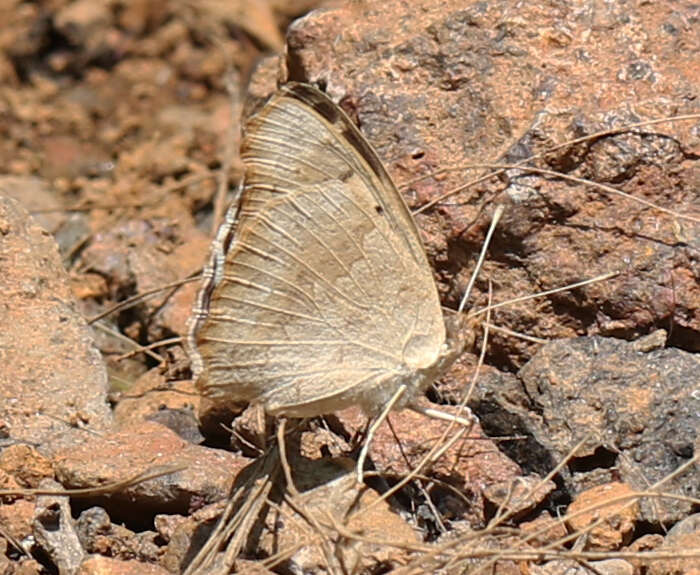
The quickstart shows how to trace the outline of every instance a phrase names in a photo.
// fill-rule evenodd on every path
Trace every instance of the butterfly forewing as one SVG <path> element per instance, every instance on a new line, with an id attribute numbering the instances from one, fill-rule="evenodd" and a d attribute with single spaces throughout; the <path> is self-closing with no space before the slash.
<path id="1" fill-rule="evenodd" d="M 434 364 L 445 341 L 445 330 L 434 280 L 411 216 L 372 148 L 342 111 L 319 91 L 298 83 L 282 90 L 249 122 L 241 151 L 246 168 L 245 182 L 233 234 L 220 234 L 220 244 L 227 244 L 223 262 L 219 259 L 199 301 L 205 304 L 194 324 L 199 389 L 205 394 L 263 403 L 268 412 L 300 416 L 324 414 L 358 402 L 369 411 L 413 375 L 414 371 Z"/>

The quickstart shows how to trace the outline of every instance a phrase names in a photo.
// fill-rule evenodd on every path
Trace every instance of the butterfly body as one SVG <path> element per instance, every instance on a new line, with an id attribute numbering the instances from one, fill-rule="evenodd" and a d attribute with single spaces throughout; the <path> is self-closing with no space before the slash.
<path id="1" fill-rule="evenodd" d="M 212 257 L 191 321 L 189 347 L 198 388 L 203 395 L 263 404 L 268 413 L 301 417 L 320 415 L 357 404 L 370 413 L 380 410 L 402 385 L 407 389 L 399 405 L 411 403 L 464 348 L 463 330 L 446 330 L 435 283 L 417 230 L 406 206 L 373 149 L 339 107 L 318 90 L 300 83 L 285 86 L 248 124 L 240 153 L 247 171 L 240 201 L 231 208 L 214 244 Z"/>

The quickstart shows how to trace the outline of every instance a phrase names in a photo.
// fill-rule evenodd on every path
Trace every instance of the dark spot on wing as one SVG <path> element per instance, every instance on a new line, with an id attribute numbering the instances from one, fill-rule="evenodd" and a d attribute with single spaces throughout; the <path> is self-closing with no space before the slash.
<path id="1" fill-rule="evenodd" d="M 339 175 L 340 180 L 344 182 L 346 182 L 353 176 L 354 172 L 352 169 L 349 169 Z"/>
<path id="2" fill-rule="evenodd" d="M 375 205 L 374 208 L 377 214 L 381 215 L 384 213 L 384 209 L 383 207 L 379 205 Z"/>

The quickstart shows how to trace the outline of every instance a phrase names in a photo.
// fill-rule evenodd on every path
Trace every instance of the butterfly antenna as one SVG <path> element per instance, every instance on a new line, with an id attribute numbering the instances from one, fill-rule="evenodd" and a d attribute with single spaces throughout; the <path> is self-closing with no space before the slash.
<path id="1" fill-rule="evenodd" d="M 479 272 L 485 259 L 486 253 L 494 232 L 504 210 L 504 205 L 498 204 L 495 209 L 490 226 L 482 247 L 477 264 L 458 308 L 458 312 L 463 312 Z"/>
<path id="2" fill-rule="evenodd" d="M 578 282 L 555 288 L 534 294 L 522 296 L 494 304 L 481 309 L 469 314 L 471 318 L 484 313 L 488 310 L 492 310 L 509 305 L 511 305 L 532 299 L 543 297 L 556 293 L 572 290 L 590 284 L 607 280 L 620 275 L 620 271 L 614 271 L 603 274 Z"/>

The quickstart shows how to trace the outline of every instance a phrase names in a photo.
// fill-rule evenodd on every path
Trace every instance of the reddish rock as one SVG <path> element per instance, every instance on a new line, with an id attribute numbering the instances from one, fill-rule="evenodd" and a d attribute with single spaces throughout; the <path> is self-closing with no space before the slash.
<path id="1" fill-rule="evenodd" d="M 18 444 L 8 446 L 0 452 L 0 469 L 13 476 L 23 487 L 34 488 L 45 478 L 53 478 L 54 474 L 51 461 L 42 455 L 34 448 L 28 445 L 22 444 Z"/>
<path id="2" fill-rule="evenodd" d="M 553 517 L 545 511 L 533 520 L 521 522 L 519 525 L 523 540 L 533 547 L 537 548 L 551 544 L 552 542 L 567 536 L 568 534 L 565 523 Z"/>
<path id="3" fill-rule="evenodd" d="M 430 466 L 430 472 L 443 477 L 455 476 L 468 484 L 481 485 L 513 478 L 520 473 L 520 467 L 503 455 L 493 443 L 485 437 L 479 426 L 476 422 L 471 430 Z M 450 423 L 410 411 L 406 411 L 392 423 L 402 443 L 402 449 L 408 456 L 408 468 L 398 453 L 395 438 L 387 428 L 375 437 L 376 442 L 369 451 L 373 459 L 380 468 L 386 465 L 385 472 L 401 475 L 407 472 L 417 464 L 433 445 L 444 433 Z M 439 409 L 449 414 L 469 417 L 468 412 L 449 406 L 440 406 Z M 458 429 L 455 423 L 451 431 L 443 441 L 447 442 Z"/>
<path id="4" fill-rule="evenodd" d="M 0 490 L 13 491 L 19 492 L 23 489 L 14 476 L 1 469 L 0 470 Z M 17 499 L 20 495 L 4 495 L 0 501 L 4 503 L 11 503 Z"/>
<path id="5" fill-rule="evenodd" d="M 187 278 L 199 269 L 207 256 L 210 240 L 195 228 L 190 218 L 184 215 L 177 221 L 128 222 L 108 233 L 96 236 L 90 246 L 85 249 L 81 256 L 81 266 L 110 278 L 111 297 L 118 300 L 137 293 L 145 293 Z M 133 337 L 138 338 L 145 329 L 153 341 L 167 337 L 173 333 L 185 334 L 187 321 L 199 282 L 185 282 L 181 287 L 174 287 L 152 296 L 125 312 L 125 317 L 130 317 L 134 327 Z M 118 343 L 109 337 L 109 346 L 113 350 Z M 135 346 L 123 346 L 123 352 L 131 351 Z"/>
<path id="6" fill-rule="evenodd" d="M 678 553 L 678 557 L 655 561 L 647 562 L 648 567 L 647 574 L 652 575 L 674 575 L 682 573 L 684 575 L 700 575 L 700 562 L 697 555 L 700 548 L 700 513 L 696 513 L 685 518 L 670 529 L 663 542 L 657 550 L 662 553 Z M 696 556 L 681 557 L 687 553 Z"/>
<path id="7" fill-rule="evenodd" d="M 0 571 L 4 573 L 9 571 L 12 568 L 9 557 L 7 555 L 9 545 L 7 539 L 3 538 L 4 539 L 0 539 Z"/>
<path id="8" fill-rule="evenodd" d="M 103 277 L 95 273 L 89 273 L 81 274 L 73 273 L 70 278 L 72 290 L 75 296 L 79 300 L 94 299 L 99 300 L 107 297 L 109 292 L 107 283 Z"/>
<path id="9" fill-rule="evenodd" d="M 75 45 L 79 45 L 87 40 L 98 31 L 101 32 L 111 19 L 111 13 L 107 4 L 95 3 L 88 0 L 77 0 L 66 5 L 55 13 L 54 22 L 58 30 L 63 34 Z"/>
<path id="10" fill-rule="evenodd" d="M 87 554 L 97 554 L 121 560 L 137 559 L 138 561 L 156 563 L 162 554 L 162 542 L 156 544 L 157 534 L 153 531 L 141 531 L 137 533 L 122 525 L 112 523 L 109 516 L 105 510 L 99 507 L 92 507 L 82 512 L 76 522 L 76 529 L 81 545 Z"/>
<path id="11" fill-rule="evenodd" d="M 183 513 L 207 503 L 227 497 L 234 478 L 250 461 L 230 453 L 189 444 L 167 428 L 157 423 L 143 422 L 108 436 L 97 437 L 76 448 L 62 452 L 55 459 L 56 475 L 66 488 L 95 487 L 132 478 L 139 474 L 181 466 L 180 470 L 124 488 L 113 494 L 102 505 L 111 512 L 142 515 L 147 512 L 171 512 Z"/>
<path id="12" fill-rule="evenodd" d="M 209 213 L 220 175 L 231 190 L 240 176 L 235 150 L 239 99 L 263 48 L 281 45 L 280 24 L 310 4 L 305 0 L 248 3 L 244 11 L 227 2 L 195 3 L 184 12 L 179 3 L 148 2 L 92 3 L 86 0 L 56 0 L 49 3 L 10 2 L 0 8 L 0 77 L 4 86 L 0 107 L 0 163 L 8 174 L 59 176 L 43 196 L 27 186 L 18 193 L 47 206 L 92 210 L 42 216 L 60 221 L 58 242 L 88 317 L 120 300 L 197 270 L 206 256 L 205 239 L 212 229 Z M 592 11 L 567 3 L 461 2 L 457 0 L 334 2 L 292 25 L 286 55 L 266 62 L 249 84 L 258 98 L 274 90 L 276 69 L 282 60 L 293 80 L 320 80 L 359 124 L 399 183 L 429 176 L 402 189 L 413 208 L 469 181 L 484 169 L 438 172 L 441 168 L 518 160 L 578 136 L 640 120 L 699 111 L 696 16 L 689 3 L 600 3 Z M 487 274 L 500 301 L 614 269 L 624 273 L 606 282 L 496 310 L 492 322 L 550 339 L 598 334 L 633 339 L 664 326 L 670 350 L 628 349 L 646 358 L 638 364 L 652 375 L 646 388 L 635 379 L 617 393 L 558 396 L 554 391 L 533 410 L 534 376 L 525 390 L 512 375 L 531 358 L 540 345 L 491 333 L 487 360 L 494 368 L 485 372 L 472 403 L 485 433 L 514 437 L 497 445 L 529 472 L 548 472 L 579 437 L 561 431 L 571 423 L 595 423 L 592 435 L 600 440 L 562 470 L 560 486 L 571 494 L 620 476 L 629 484 L 643 477 L 654 483 L 699 451 L 692 399 L 666 383 L 686 379 L 687 353 L 698 349 L 697 223 L 570 181 L 512 170 L 444 201 L 417 217 L 445 304 L 454 306 L 464 290 L 494 202 L 505 203 L 507 208 L 472 298 L 475 308 L 486 303 Z M 688 215 L 698 194 L 700 141 L 695 120 L 650 126 L 558 149 L 535 164 L 614 187 Z M 104 377 L 71 365 L 67 358 L 86 358 L 85 347 L 56 343 L 66 332 L 9 316 L 20 351 L 4 359 L 9 382 L 39 378 L 27 396 L 0 397 L 0 442 L 16 442 L 17 419 L 7 417 L 6 408 L 20 405 L 40 424 L 48 415 L 57 427 L 35 433 L 36 443 L 95 416 L 80 403 L 88 396 L 73 380 L 104 384 Z M 104 323 L 144 344 L 181 334 L 191 295 L 180 289 L 109 317 Z M 100 334 L 100 344 L 116 377 L 134 380 L 162 360 L 140 356 L 113 361 L 134 346 Z M 304 453 L 315 458 L 344 457 L 354 437 L 311 429 L 303 434 Z M 644 521 L 665 528 L 691 512 L 687 502 L 656 499 L 643 505 Z M 168 380 L 188 378 L 181 354 L 159 350 L 168 364 L 161 371 Z M 389 438 L 373 457 L 377 468 L 402 465 Z M 663 488 L 698 498 L 692 469 Z M 174 428 L 179 427 L 177 400 L 169 395 L 165 409 L 150 413 Z M 498 573 L 537 573 L 546 566 L 502 561 L 493 570 Z M 458 397 L 472 367 L 451 373 L 450 390 Z M 113 528 L 98 547 L 117 550 L 127 535 Z M 38 573 L 43 567 L 26 558 L 8 566 L 15 573 Z M 49 266 L 21 277 L 49 282 L 61 274 Z M 588 570 L 584 565 L 563 561 L 545 564 L 553 572 Z M 15 334 L 21 330 L 55 339 L 51 348 Z M 78 391 L 76 409 L 63 409 L 65 386 Z M 36 304 L 7 290 L 10 309 Z M 405 434 L 414 456 L 420 455 L 415 429 Z M 148 413 L 158 405 L 144 400 L 133 411 Z M 313 550 L 293 563 L 316 565 Z M 13 366 L 41 357 L 20 375 Z M 114 512 L 137 513 L 125 499 Z M 629 373 L 620 368 L 604 372 L 624 380 Z M 604 357 L 615 368 L 626 353 Z M 42 297 L 36 313 L 51 320 Z M 425 424 L 397 412 L 391 419 Z M 347 539 L 332 534 L 343 555 Z M 497 477 L 501 458 L 484 475 Z M 598 405 L 613 406 L 598 420 Z M 424 573 L 444 565 L 420 564 Z M 110 423 L 89 427 L 104 434 Z M 424 555 L 407 558 L 406 569 Z M 663 380 L 663 392 L 649 394 Z M 598 573 L 610 566 L 596 563 Z"/>
<path id="13" fill-rule="evenodd" d="M 12 575 L 43 575 L 45 572 L 43 565 L 36 560 L 25 556 L 22 556 L 13 566 L 14 570 Z"/>
<path id="14" fill-rule="evenodd" d="M 192 425 L 196 426 L 195 414 L 201 399 L 193 386 L 191 381 L 167 382 L 164 374 L 160 368 L 154 368 L 142 376 L 126 391 L 119 396 L 118 401 L 114 409 L 114 417 L 116 425 L 123 428 L 134 426 L 140 422 L 157 418 L 159 413 L 166 410 L 182 412 L 184 416 L 189 413 Z"/>
<path id="15" fill-rule="evenodd" d="M 0 338 L 4 368 L 0 376 L 0 419 L 4 420 L 14 441 L 30 443 L 43 453 L 51 453 L 89 437 L 90 433 L 106 429 L 112 419 L 106 403 L 107 373 L 84 320 L 76 310 L 68 280 L 52 238 L 32 221 L 14 200 L 2 199 L 0 203 L 0 271 L 3 299 Z"/>
<path id="16" fill-rule="evenodd" d="M 125 561 L 114 558 L 96 555 L 86 557 L 80 565 L 76 575 L 132 575 L 137 573 L 140 575 L 169 575 L 170 572 L 160 566 L 132 560 Z"/>
<path id="17" fill-rule="evenodd" d="M 0 196 L 6 196 L 18 201 L 24 209 L 31 213 L 36 212 L 32 217 L 43 229 L 52 234 L 57 233 L 66 220 L 66 214 L 61 211 L 61 204 L 55 190 L 51 188 L 46 181 L 33 177 L 1 176 L 0 181 Z"/>
<path id="18" fill-rule="evenodd" d="M 370 446 L 369 455 L 375 466 L 382 473 L 401 476 L 410 472 L 432 448 L 434 443 L 438 441 L 450 423 L 443 420 L 432 418 L 410 410 L 390 414 L 391 424 L 396 434 L 394 435 L 388 425 L 380 426 Z M 478 484 L 490 483 L 513 478 L 519 474 L 519 467 L 503 456 L 493 443 L 484 437 L 479 426 L 476 422 L 469 433 L 456 443 L 423 473 L 433 473 L 443 478 L 454 477 L 461 481 Z M 357 410 L 349 409 L 336 414 L 347 429 L 356 433 L 364 427 L 367 418 Z M 469 418 L 469 411 L 462 411 L 452 406 L 439 406 L 425 402 L 425 407 L 431 407 L 449 414 Z M 459 428 L 455 425 L 443 441 L 447 442 Z M 396 436 L 401 442 L 400 449 L 397 444 Z"/>
<path id="19" fill-rule="evenodd" d="M 160 564 L 171 573 L 182 573 L 194 556 L 194 551 L 202 546 L 206 540 L 212 533 L 227 503 L 225 500 L 206 506 L 193 512 L 186 517 L 173 515 L 168 516 L 158 515 L 155 519 L 155 526 L 162 538 L 167 542 L 167 546 L 160 560 Z"/>
<path id="20" fill-rule="evenodd" d="M 634 491 L 630 486 L 620 483 L 602 485 L 581 493 L 569 507 L 567 511 L 567 523 L 572 531 L 585 533 L 586 548 L 592 549 L 613 550 L 628 544 L 640 517 L 638 502 L 629 497 Z M 590 529 L 587 527 L 600 520 L 600 523 Z M 612 500 L 628 497 L 619 501 L 611 501 Z"/>
<path id="21" fill-rule="evenodd" d="M 92 143 L 84 143 L 72 135 L 58 135 L 45 138 L 42 142 L 43 149 L 42 160 L 42 171 L 49 180 L 57 178 L 75 178 L 79 176 L 91 176 L 103 169 L 108 169 L 110 159 L 108 155 Z"/>
<path id="22" fill-rule="evenodd" d="M 36 502 L 23 499 L 18 499 L 10 504 L 0 503 L 0 524 L 4 532 L 11 536 L 17 541 L 23 541 L 32 534 L 32 522 L 35 511 Z"/>
<path id="23" fill-rule="evenodd" d="M 496 517 L 503 515 L 507 516 L 509 521 L 513 521 L 530 513 L 539 505 L 555 490 L 556 486 L 553 481 L 549 480 L 544 481 L 540 476 L 531 475 L 489 485 L 483 491 L 485 499 L 490 503 L 492 511 L 496 513 Z"/>
<path id="24" fill-rule="evenodd" d="M 664 543 L 664 537 L 659 534 L 647 534 L 634 540 L 624 549 L 634 552 L 652 551 L 657 549 Z"/>
<path id="25" fill-rule="evenodd" d="M 501 453 L 494 443 L 484 436 L 479 426 L 476 422 L 468 433 L 449 447 L 437 460 L 420 471 L 420 477 L 432 477 L 438 480 L 431 488 L 431 497 L 443 519 L 457 520 L 467 513 L 474 525 L 483 524 L 486 514 L 483 508 L 482 491 L 490 485 L 513 480 L 522 473 L 516 464 Z M 370 444 L 368 460 L 371 466 L 365 470 L 375 469 L 381 476 L 402 478 L 416 468 L 442 438 L 450 423 L 408 410 L 389 414 L 391 428 L 386 423 L 380 426 Z M 356 409 L 351 408 L 326 418 L 330 427 L 341 437 L 340 441 L 328 438 L 324 451 L 347 457 L 348 453 L 338 452 L 338 446 L 342 445 L 343 437 L 357 437 L 366 424 L 366 416 Z M 436 408 L 448 414 L 469 418 L 469 412 L 450 406 L 438 406 L 425 401 L 425 407 Z M 460 498 L 452 489 L 439 487 L 444 481 L 466 495 Z M 446 444 L 459 428 L 455 424 L 440 445 Z M 349 466 L 354 468 L 354 463 L 350 461 Z M 307 450 L 310 442 L 306 439 Z M 338 424 L 333 423 L 337 417 Z"/>

